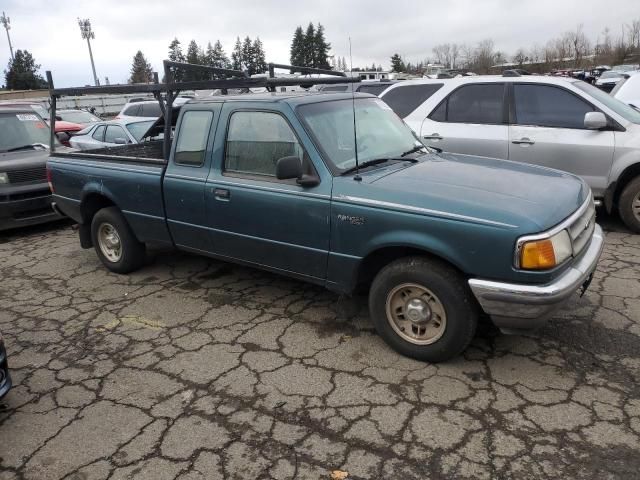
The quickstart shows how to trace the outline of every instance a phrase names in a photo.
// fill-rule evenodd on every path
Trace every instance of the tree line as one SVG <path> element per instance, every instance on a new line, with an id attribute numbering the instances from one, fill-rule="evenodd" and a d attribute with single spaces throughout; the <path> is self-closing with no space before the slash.
<path id="1" fill-rule="evenodd" d="M 473 71 L 477 73 L 490 73 L 491 67 L 506 63 L 512 63 L 537 73 L 543 73 L 555 68 L 584 68 L 601 64 L 610 65 L 622 64 L 631 54 L 640 55 L 640 18 L 622 26 L 621 32 L 615 36 L 608 27 L 595 37 L 595 41 L 586 34 L 582 25 L 578 25 L 575 29 L 567 31 L 543 44 L 536 43 L 529 47 L 520 47 L 511 55 L 497 49 L 492 39 L 485 39 L 475 44 L 442 43 L 432 47 L 432 56 L 413 64 L 407 62 L 396 52 L 390 59 L 392 71 L 416 74 L 422 74 L 429 63 L 441 64 L 447 68 Z"/>

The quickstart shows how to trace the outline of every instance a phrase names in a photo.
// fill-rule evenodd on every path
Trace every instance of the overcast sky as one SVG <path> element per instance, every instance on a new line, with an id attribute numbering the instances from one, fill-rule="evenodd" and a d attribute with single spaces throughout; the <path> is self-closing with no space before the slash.
<path id="1" fill-rule="evenodd" d="M 327 39 L 332 45 L 331 54 L 348 57 L 348 36 L 352 37 L 354 66 L 375 63 L 389 67 L 389 57 L 396 51 L 411 62 L 431 57 L 433 45 L 446 42 L 472 43 L 492 37 L 498 49 L 510 55 L 519 47 L 529 48 L 536 43 L 543 45 L 551 38 L 582 23 L 592 43 L 607 25 L 617 36 L 624 23 L 640 17 L 639 0 L 332 0 L 305 1 L 245 0 L 234 1 L 194 0 L 1 0 L 0 6 L 11 20 L 11 37 L 14 49 L 29 49 L 43 70 L 51 69 L 57 86 L 76 86 L 92 83 L 92 76 L 86 43 L 80 36 L 77 17 L 90 18 L 96 37 L 92 43 L 97 72 L 102 82 L 108 77 L 111 83 L 126 82 L 133 56 L 139 48 L 157 71 L 161 71 L 162 60 L 167 57 L 167 46 L 175 36 L 181 41 L 185 50 L 190 40 L 194 39 L 202 46 L 219 38 L 229 55 L 236 37 L 260 37 L 265 47 L 268 61 L 288 63 L 291 37 L 297 25 L 320 22 L 325 26 Z M 5 31 L 0 31 L 0 62 L 4 71 L 10 57 Z"/>

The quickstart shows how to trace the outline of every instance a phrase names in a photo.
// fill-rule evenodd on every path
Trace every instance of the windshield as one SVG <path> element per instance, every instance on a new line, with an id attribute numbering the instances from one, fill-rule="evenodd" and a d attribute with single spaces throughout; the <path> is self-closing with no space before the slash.
<path id="1" fill-rule="evenodd" d="M 63 120 L 74 123 L 81 124 L 96 123 L 102 120 L 88 112 L 78 110 L 76 111 L 61 111 L 56 114 Z"/>
<path id="2" fill-rule="evenodd" d="M 50 131 L 46 123 L 34 113 L 4 113 L 0 115 L 0 151 L 6 152 L 6 151 L 34 144 L 40 144 L 49 145 L 50 137 Z"/>
<path id="3" fill-rule="evenodd" d="M 636 124 L 640 124 L 640 113 L 628 105 L 613 97 L 607 93 L 585 82 L 575 82 L 573 85 L 577 88 L 583 91 L 600 102 L 613 111 L 628 121 Z"/>
<path id="4" fill-rule="evenodd" d="M 149 121 L 145 121 L 130 123 L 126 125 L 127 128 L 134 138 L 139 142 L 144 134 L 148 131 L 151 125 L 155 123 L 155 120 L 151 120 Z"/>
<path id="5" fill-rule="evenodd" d="M 382 100 L 375 98 L 355 99 L 357 143 L 358 160 L 360 164 L 373 159 L 396 157 L 421 144 L 412 132 L 394 112 Z M 316 144 L 338 171 L 343 171 L 355 167 L 355 154 L 353 104 L 352 99 L 345 99 L 304 105 L 297 108 L 302 120 L 314 138 Z"/>

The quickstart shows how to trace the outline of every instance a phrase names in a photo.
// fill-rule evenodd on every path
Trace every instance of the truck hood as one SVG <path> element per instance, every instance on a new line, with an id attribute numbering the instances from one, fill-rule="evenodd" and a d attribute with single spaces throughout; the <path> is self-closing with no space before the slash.
<path id="1" fill-rule="evenodd" d="M 38 150 L 20 150 L 12 152 L 4 152 L 0 153 L 0 172 L 19 170 L 39 166 L 44 166 L 50 153 L 48 149 L 40 149 Z"/>
<path id="2" fill-rule="evenodd" d="M 548 229 L 566 218 L 582 205 L 590 193 L 590 189 L 583 180 L 573 175 L 552 169 L 504 160 L 466 155 L 436 154 L 421 157 L 418 163 L 403 167 L 395 165 L 361 174 L 362 182 L 356 182 L 350 177 L 340 177 L 340 180 L 350 180 L 353 185 L 346 182 L 334 189 L 334 194 L 368 199 L 371 204 L 389 208 L 402 207 L 413 212 L 516 229 L 524 233 L 533 233 Z"/>

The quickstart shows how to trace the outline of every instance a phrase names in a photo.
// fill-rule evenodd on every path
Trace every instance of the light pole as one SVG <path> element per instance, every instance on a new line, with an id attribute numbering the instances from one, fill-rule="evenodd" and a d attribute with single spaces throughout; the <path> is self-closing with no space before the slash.
<path id="1" fill-rule="evenodd" d="M 95 86 L 100 86 L 99 80 L 97 76 L 95 67 L 91 48 L 90 39 L 94 39 L 95 35 L 91 28 L 91 24 L 89 19 L 82 19 L 78 18 L 78 22 L 81 32 L 82 38 L 87 40 L 94 80 Z"/>
<path id="2" fill-rule="evenodd" d="M 10 24 L 10 18 L 5 15 L 4 11 L 3 10 L 2 17 L 0 17 L 0 21 L 4 27 L 6 31 L 9 45 L 12 62 L 14 61 L 14 57 L 13 50 L 10 38 L 9 31 L 11 27 Z"/>

